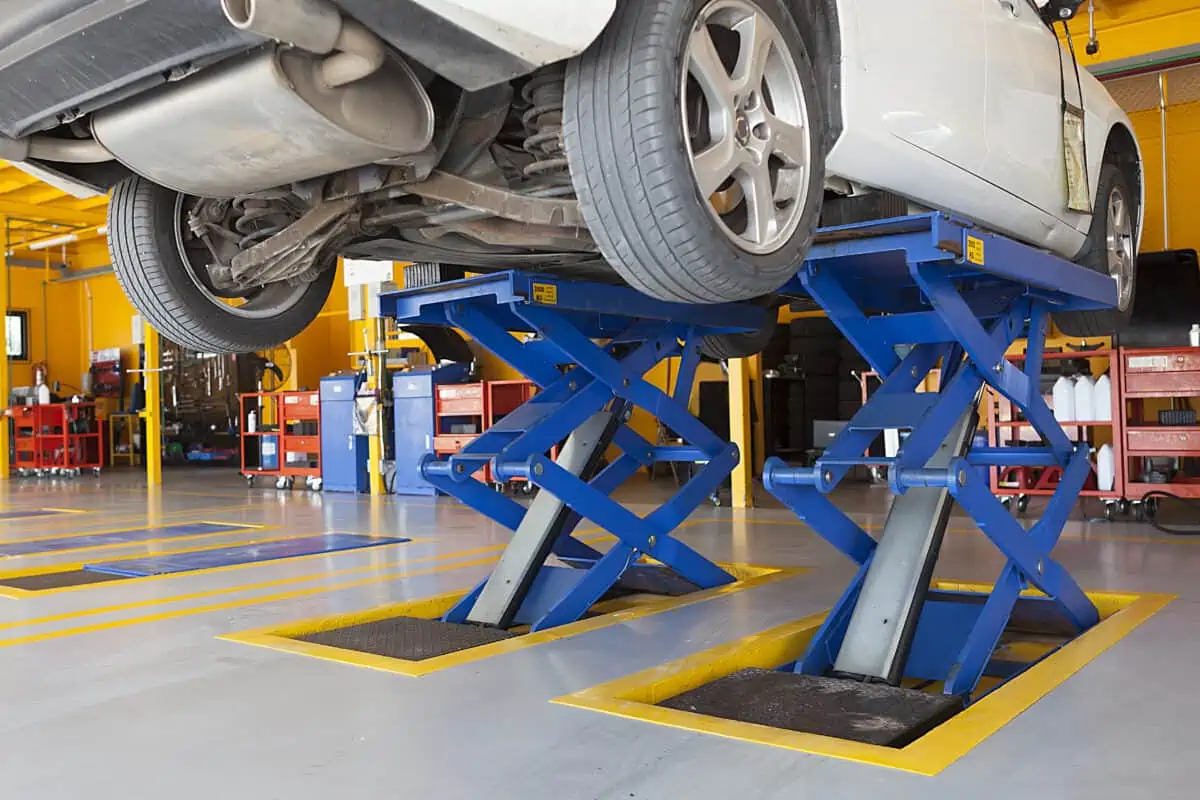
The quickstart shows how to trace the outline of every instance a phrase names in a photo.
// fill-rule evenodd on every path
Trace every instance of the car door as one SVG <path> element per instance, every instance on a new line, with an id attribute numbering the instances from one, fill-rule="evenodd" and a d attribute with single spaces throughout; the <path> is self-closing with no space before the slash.
<path id="1" fill-rule="evenodd" d="M 853 22 L 858 62 L 845 65 L 862 71 L 852 84 L 863 91 L 859 107 L 870 109 L 873 124 L 889 134 L 941 160 L 978 175 L 985 156 L 985 7 L 996 0 L 853 0 Z M 901 151 L 907 161 L 913 157 L 912 150 Z"/>
<path id="2" fill-rule="evenodd" d="M 985 179 L 1061 220 L 1067 215 L 1067 184 L 1064 158 L 1063 91 L 1069 104 L 1080 108 L 1080 92 L 1072 59 L 1066 48 L 1061 47 L 1054 31 L 1042 20 L 1032 0 L 987 0 L 987 69 L 986 112 L 988 120 L 987 152 L 984 170 Z"/>

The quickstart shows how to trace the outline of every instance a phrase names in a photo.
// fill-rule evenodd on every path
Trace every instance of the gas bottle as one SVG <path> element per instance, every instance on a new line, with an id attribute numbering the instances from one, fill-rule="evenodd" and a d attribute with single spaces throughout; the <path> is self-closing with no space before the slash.
<path id="1" fill-rule="evenodd" d="M 1096 460 L 1097 488 L 1103 492 L 1113 491 L 1115 482 L 1115 460 L 1112 446 L 1104 443 L 1098 450 Z"/>
<path id="2" fill-rule="evenodd" d="M 1075 400 L 1074 387 L 1071 380 L 1064 376 L 1060 376 L 1055 383 L 1052 390 L 1053 411 L 1056 420 L 1060 422 L 1068 422 L 1075 421 Z"/>
<path id="3" fill-rule="evenodd" d="M 1093 394 L 1093 419 L 1097 421 L 1112 421 L 1112 385 L 1110 377 L 1105 373 L 1096 381 Z"/>
<path id="4" fill-rule="evenodd" d="M 1095 381 L 1089 376 L 1078 376 L 1075 381 L 1074 394 L 1076 422 L 1093 421 L 1093 402 Z"/>
<path id="5" fill-rule="evenodd" d="M 247 420 L 246 433 L 255 433 L 257 426 L 257 414 L 255 410 L 251 410 L 248 415 Z"/>

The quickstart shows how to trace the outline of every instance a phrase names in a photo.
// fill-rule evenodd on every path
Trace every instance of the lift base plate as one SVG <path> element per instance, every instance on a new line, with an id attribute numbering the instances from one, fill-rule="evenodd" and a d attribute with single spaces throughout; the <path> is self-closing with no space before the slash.
<path id="1" fill-rule="evenodd" d="M 962 700 L 956 697 L 873 683 L 755 668 L 744 669 L 660 703 L 663 707 L 783 729 L 890 747 L 903 747 L 964 709 Z"/>
<path id="2" fill-rule="evenodd" d="M 420 661 L 512 638 L 518 634 L 484 626 L 443 622 L 438 620 L 401 616 L 342 627 L 294 637 L 301 641 L 381 656 L 412 661 Z"/>

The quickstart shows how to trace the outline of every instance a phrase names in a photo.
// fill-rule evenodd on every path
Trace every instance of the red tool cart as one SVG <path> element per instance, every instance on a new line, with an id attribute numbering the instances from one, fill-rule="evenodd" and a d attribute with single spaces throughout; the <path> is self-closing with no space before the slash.
<path id="1" fill-rule="evenodd" d="M 450 455 L 456 453 L 505 416 L 517 408 L 536 392 L 536 387 L 528 380 L 508 380 L 466 384 L 438 384 L 435 402 L 435 421 L 434 452 L 438 455 Z M 507 485 L 494 479 L 490 466 L 485 466 L 474 477 L 503 491 Z M 517 478 L 510 483 L 526 492 L 533 487 L 526 481 Z"/>
<path id="2" fill-rule="evenodd" d="M 86 468 L 99 475 L 102 465 L 101 433 L 94 403 L 58 403 L 15 407 L 8 412 L 14 421 L 15 465 L 18 475 L 80 475 Z"/>
<path id="3" fill-rule="evenodd" d="M 34 474 L 37 469 L 37 460 L 38 450 L 36 436 L 36 406 L 16 406 L 10 409 L 9 414 L 13 421 L 14 449 L 14 455 L 13 466 L 16 470 L 18 475 L 23 476 Z"/>
<path id="4" fill-rule="evenodd" d="M 1200 498 L 1200 474 L 1195 474 L 1184 459 L 1200 458 L 1200 429 L 1195 408 L 1189 401 L 1200 396 L 1200 348 L 1183 347 L 1179 348 L 1120 348 L 1120 373 L 1123 397 L 1125 451 L 1119 466 L 1126 467 L 1125 495 L 1139 519 L 1154 512 L 1154 502 L 1145 498 L 1150 492 L 1165 492 L 1179 497 Z"/>
<path id="5" fill-rule="evenodd" d="M 273 393 L 247 393 L 239 395 L 241 443 L 241 474 L 246 478 L 248 485 L 252 486 L 259 476 L 271 477 L 281 480 L 280 439 L 279 422 L 281 418 L 279 396 Z"/>
<path id="6" fill-rule="evenodd" d="M 303 478 L 306 486 L 318 492 L 321 487 L 320 426 L 319 392 L 284 392 L 279 394 L 280 416 L 280 476 L 277 480 L 277 488 L 292 488 L 296 478 Z"/>
<path id="7" fill-rule="evenodd" d="M 1112 377 L 1111 408 L 1108 421 L 1065 421 L 1059 423 L 1070 440 L 1077 442 L 1085 441 L 1097 447 L 1104 438 L 1114 450 L 1114 481 L 1112 490 L 1103 491 L 1098 488 L 1095 459 L 1092 464 L 1092 472 L 1078 496 L 1100 499 L 1104 504 L 1106 517 L 1112 519 L 1119 509 L 1124 485 L 1124 460 L 1121 455 L 1123 444 L 1122 434 L 1123 406 L 1117 373 L 1117 352 L 1112 350 L 1048 353 L 1043 354 L 1044 362 L 1068 359 L 1108 358 Z M 1015 499 L 1017 510 L 1022 513 L 1027 509 L 1030 496 L 1052 496 L 1062 475 L 1061 467 L 992 467 L 991 491 L 1007 503 Z M 1029 422 L 1014 413 L 1011 402 L 989 390 L 986 399 L 986 414 L 989 447 L 1012 446 L 1017 442 L 1028 441 L 1032 445 L 1040 441 Z M 1024 361 L 1024 354 L 1010 356 L 1008 360 L 1018 363 Z M 1110 431 L 1106 437 L 1101 431 Z"/>

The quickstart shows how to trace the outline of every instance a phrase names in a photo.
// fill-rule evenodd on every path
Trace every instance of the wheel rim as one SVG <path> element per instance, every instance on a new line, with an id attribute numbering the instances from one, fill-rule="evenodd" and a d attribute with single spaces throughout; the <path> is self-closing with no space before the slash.
<path id="1" fill-rule="evenodd" d="M 240 297 L 222 297 L 215 292 L 202 272 L 206 270 L 211 256 L 201 241 L 192 234 L 186 222 L 185 200 L 186 195 L 177 195 L 174 218 L 176 246 L 188 278 L 205 299 L 225 313 L 247 319 L 262 320 L 274 318 L 289 311 L 301 301 L 310 284 L 304 283 L 292 285 L 285 282 L 270 283 L 250 290 Z"/>
<path id="2" fill-rule="evenodd" d="M 712 0 L 701 10 L 686 46 L 680 96 L 686 139 L 693 175 L 702 200 L 726 237 L 740 249 L 755 254 L 768 254 L 780 249 L 793 237 L 805 213 L 811 164 L 809 113 L 797 64 L 776 24 L 759 8 L 747 0 Z"/>
<path id="3" fill-rule="evenodd" d="M 1117 284 L 1118 296 L 1118 309 L 1122 311 L 1127 310 L 1132 299 L 1134 272 L 1134 247 L 1133 226 L 1124 192 L 1120 187 L 1113 187 L 1107 201 L 1107 252 L 1108 272 Z"/>

